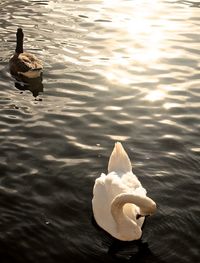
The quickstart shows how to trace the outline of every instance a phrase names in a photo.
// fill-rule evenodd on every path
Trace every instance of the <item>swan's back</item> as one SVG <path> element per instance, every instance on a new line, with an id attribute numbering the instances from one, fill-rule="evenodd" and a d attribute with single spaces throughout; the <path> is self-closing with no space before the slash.
<path id="1" fill-rule="evenodd" d="M 129 191 L 129 189 L 126 185 L 121 182 L 121 180 L 115 172 L 113 172 L 106 175 L 102 173 L 100 177 L 96 179 L 95 184 L 93 190 L 94 198 L 98 199 L 99 201 L 99 197 L 102 203 L 104 198 L 106 201 L 107 199 L 107 203 L 111 203 L 114 198 L 119 194 Z"/>
<path id="2" fill-rule="evenodd" d="M 129 188 L 129 191 L 133 191 L 137 190 L 137 193 L 140 194 L 145 195 L 146 191 L 142 186 L 136 175 L 132 173 L 132 167 L 131 162 L 128 156 L 121 143 L 117 141 L 109 159 L 108 167 L 108 171 L 109 173 L 114 172 L 121 178 L 121 182 Z"/>

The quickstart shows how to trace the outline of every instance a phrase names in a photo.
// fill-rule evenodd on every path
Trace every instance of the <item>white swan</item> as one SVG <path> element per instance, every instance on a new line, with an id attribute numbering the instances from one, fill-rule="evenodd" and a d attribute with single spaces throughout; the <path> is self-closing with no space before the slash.
<path id="1" fill-rule="evenodd" d="M 137 178 L 132 172 L 132 168 L 130 160 L 121 143 L 117 142 L 110 157 L 108 167 L 108 175 L 103 174 L 98 178 L 96 179 L 93 191 L 93 195 L 92 204 L 94 217 L 98 225 L 114 237 L 120 240 L 129 241 L 140 239 L 142 234 L 141 228 L 144 221 L 145 216 L 153 214 L 156 209 L 156 203 L 151 199 L 146 196 L 146 191 Z"/>

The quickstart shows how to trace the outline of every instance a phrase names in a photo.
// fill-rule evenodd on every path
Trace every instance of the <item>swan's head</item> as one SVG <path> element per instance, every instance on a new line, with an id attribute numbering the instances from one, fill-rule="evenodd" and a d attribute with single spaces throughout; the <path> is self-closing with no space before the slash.
<path id="1" fill-rule="evenodd" d="M 149 216 L 155 213 L 155 212 L 157 208 L 156 204 L 151 198 L 147 197 L 146 197 L 145 206 L 140 208 L 140 213 L 142 214 L 137 215 L 137 219 L 138 218 L 142 216 Z"/>

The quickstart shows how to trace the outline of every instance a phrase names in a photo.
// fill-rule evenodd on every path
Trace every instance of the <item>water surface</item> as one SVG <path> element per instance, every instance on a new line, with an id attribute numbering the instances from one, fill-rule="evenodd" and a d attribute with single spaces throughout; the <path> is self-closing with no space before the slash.
<path id="1" fill-rule="evenodd" d="M 1 262 L 35 262 L 141 262 L 190 263 L 199 261 L 199 189 L 200 147 L 199 143 L 200 115 L 200 97 L 199 74 L 200 66 L 199 1 L 164 1 L 122 0 L 66 1 L 62 0 L 54 1 L 2 0 L 0 4 L 0 37 L 1 41 L 0 58 L 0 132 L 0 254 Z M 129 154 L 136 174 L 150 196 L 158 205 L 157 213 L 146 220 L 142 240 L 138 242 L 118 242 L 97 227 L 92 217 L 91 203 L 94 180 L 102 173 L 107 171 L 107 162 L 115 141 L 121 141 Z M 8 72 L 8 61 L 15 48 L 15 33 L 18 26 L 23 27 L 25 35 L 25 49 L 34 53 L 44 61 L 43 87 L 38 86 L 36 100 L 32 91 L 18 85 Z"/>

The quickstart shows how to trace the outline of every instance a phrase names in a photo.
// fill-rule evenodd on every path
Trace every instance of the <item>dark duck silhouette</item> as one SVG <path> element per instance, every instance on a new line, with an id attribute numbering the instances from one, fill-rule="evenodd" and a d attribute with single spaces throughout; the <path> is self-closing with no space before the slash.
<path id="1" fill-rule="evenodd" d="M 34 55 L 23 51 L 23 40 L 24 36 L 22 28 L 18 28 L 17 30 L 16 37 L 16 47 L 15 52 L 12 58 L 10 59 L 9 64 L 10 71 L 11 75 L 16 76 L 14 77 L 20 76 L 24 76 L 28 78 L 37 78 L 41 75 L 43 68 L 42 62 Z"/>

